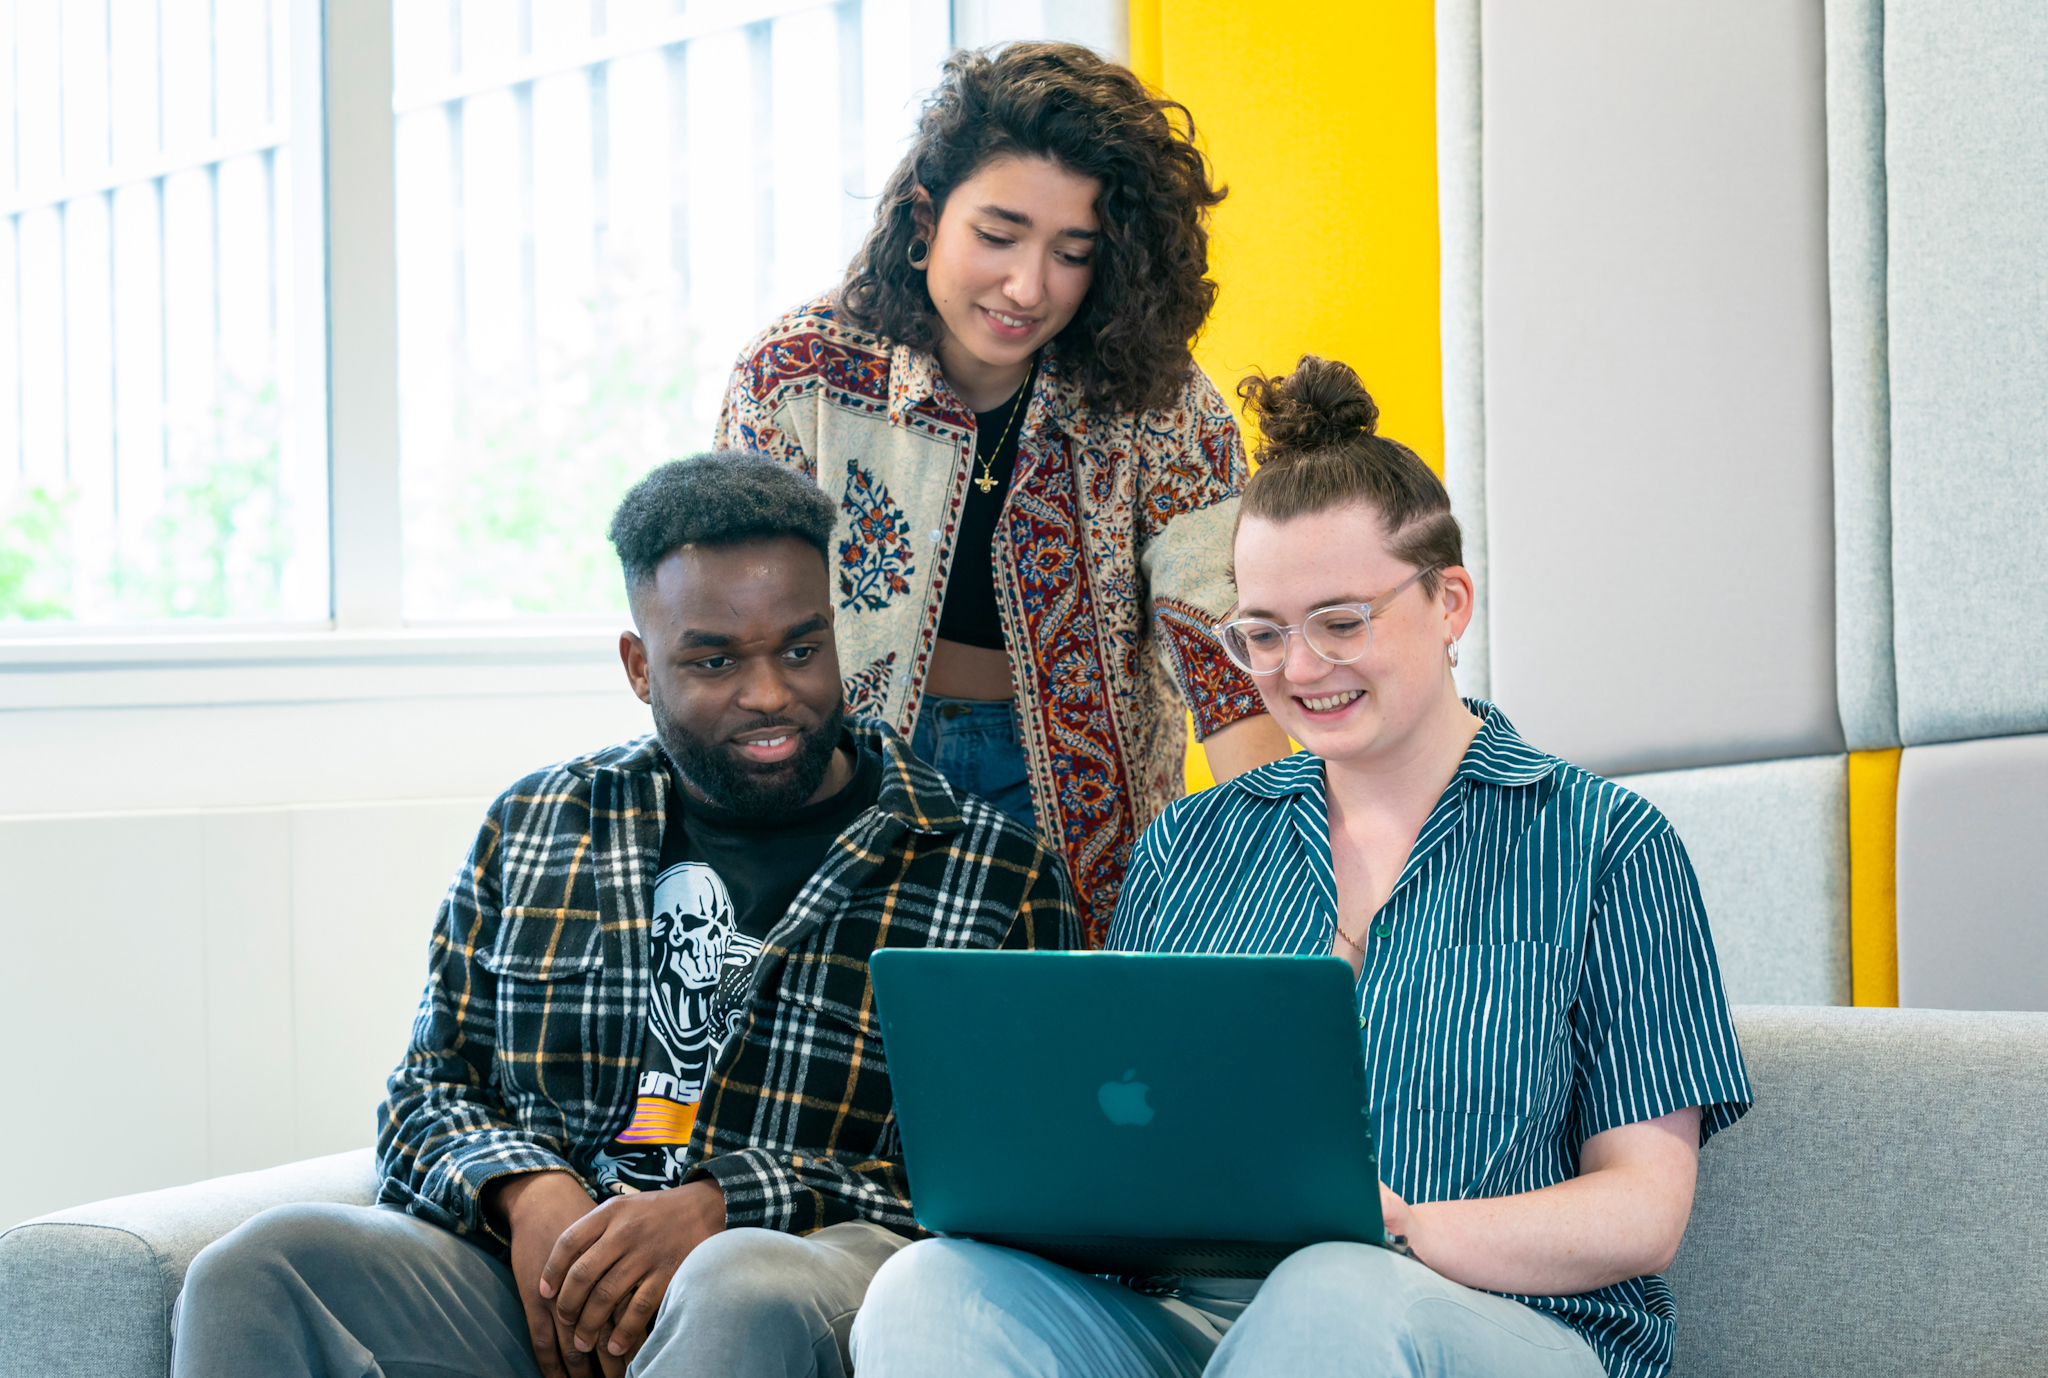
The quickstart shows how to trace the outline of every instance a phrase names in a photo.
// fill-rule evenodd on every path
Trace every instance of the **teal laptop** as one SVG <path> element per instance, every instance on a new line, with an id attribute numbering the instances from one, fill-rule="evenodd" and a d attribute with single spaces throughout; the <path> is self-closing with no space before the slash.
<path id="1" fill-rule="evenodd" d="M 1325 1240 L 1383 1243 L 1377 1171 L 1351 967 L 1339 958 L 881 949 L 870 966 L 916 1217 L 928 1231 L 1016 1247 L 1093 1274 L 1262 1277 L 1293 1250 Z"/>

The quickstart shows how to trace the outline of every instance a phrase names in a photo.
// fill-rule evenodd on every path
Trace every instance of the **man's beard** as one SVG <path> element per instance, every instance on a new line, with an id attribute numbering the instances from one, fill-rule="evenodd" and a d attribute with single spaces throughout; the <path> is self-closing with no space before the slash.
<path id="1" fill-rule="evenodd" d="M 738 756 L 726 742 L 709 742 L 684 730 L 669 717 L 658 697 L 651 702 L 657 735 L 685 782 L 716 807 L 751 821 L 769 818 L 803 806 L 816 792 L 830 768 L 842 734 L 844 707 L 838 701 L 817 728 L 805 732 L 783 720 L 767 716 L 736 729 L 733 735 L 765 728 L 785 728 L 799 736 L 798 749 L 792 757 L 766 770 L 755 768 Z"/>

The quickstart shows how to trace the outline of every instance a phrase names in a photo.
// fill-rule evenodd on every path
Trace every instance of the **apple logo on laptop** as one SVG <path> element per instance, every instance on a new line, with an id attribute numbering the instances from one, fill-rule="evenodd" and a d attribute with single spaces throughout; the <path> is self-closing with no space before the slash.
<path id="1" fill-rule="evenodd" d="M 1152 1121 L 1156 1112 L 1147 1102 L 1148 1084 L 1134 1080 L 1135 1068 L 1126 1070 L 1121 1081 L 1104 1082 L 1097 1093 L 1102 1111 L 1111 1123 L 1122 1126 L 1144 1126 Z"/>

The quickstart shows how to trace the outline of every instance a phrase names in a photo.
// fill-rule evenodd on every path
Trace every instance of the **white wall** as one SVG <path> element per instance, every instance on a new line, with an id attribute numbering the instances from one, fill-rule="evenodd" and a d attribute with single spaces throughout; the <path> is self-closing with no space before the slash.
<path id="1" fill-rule="evenodd" d="M 0 788 L 0 1040 L 15 1053 L 9 1134 L 0 1139 L 0 1228 L 52 1209 L 369 1144 L 384 1080 L 402 1051 L 420 992 L 431 920 L 491 797 L 530 769 L 646 731 L 648 711 L 626 690 L 609 631 L 541 637 L 325 636 L 320 650 L 269 643 L 181 643 L 143 649 L 0 647 Z"/>

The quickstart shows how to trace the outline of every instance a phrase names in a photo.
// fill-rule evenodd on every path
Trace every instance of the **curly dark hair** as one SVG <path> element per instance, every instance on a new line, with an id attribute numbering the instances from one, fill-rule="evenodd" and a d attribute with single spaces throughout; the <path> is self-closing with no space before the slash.
<path id="1" fill-rule="evenodd" d="M 667 554 L 684 544 L 725 545 L 788 536 L 814 546 L 830 565 L 829 542 L 836 514 L 834 502 L 800 474 L 763 456 L 729 449 L 672 461 L 654 468 L 623 496 L 607 532 L 622 564 L 629 590 L 653 579 L 655 568 Z"/>
<path id="2" fill-rule="evenodd" d="M 913 212 L 921 188 L 939 215 L 953 190 L 994 159 L 1014 155 L 1042 157 L 1102 185 L 1096 209 L 1102 225 L 1091 287 L 1075 317 L 1050 347 L 1090 405 L 1132 411 L 1170 403 L 1193 366 L 1190 345 L 1210 313 L 1218 288 L 1207 275 L 1207 212 L 1227 194 L 1212 183 L 1186 107 L 1150 93 L 1130 71 L 1072 43 L 1018 42 L 993 50 L 956 52 L 946 63 L 941 83 L 924 108 L 912 147 L 884 187 L 875 223 L 839 289 L 839 305 L 848 322 L 898 342 L 929 351 L 939 339 L 938 319 L 922 272 L 909 265 L 908 246 L 921 234 Z"/>

